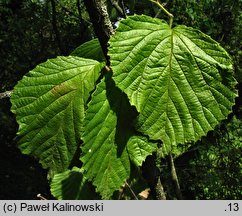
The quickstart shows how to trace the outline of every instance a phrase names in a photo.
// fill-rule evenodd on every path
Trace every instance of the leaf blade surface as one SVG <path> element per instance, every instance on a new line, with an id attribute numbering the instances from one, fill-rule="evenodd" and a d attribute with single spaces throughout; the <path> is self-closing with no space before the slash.
<path id="1" fill-rule="evenodd" d="M 176 149 L 177 144 L 199 139 L 212 129 L 223 119 L 225 119 L 230 112 L 236 96 L 235 85 L 236 83 L 232 74 L 232 64 L 231 59 L 225 50 L 216 42 L 208 36 L 197 30 L 184 26 L 178 26 L 172 29 L 163 21 L 142 15 L 141 17 L 137 15 L 121 21 L 115 36 L 111 38 L 109 52 L 113 74 L 113 78 L 117 86 L 128 95 L 131 105 L 135 106 L 140 114 L 137 119 L 137 129 L 141 132 L 148 135 L 151 139 L 158 140 L 162 140 L 167 149 L 167 153 Z"/>
<path id="2" fill-rule="evenodd" d="M 137 136 L 134 131 L 131 123 L 136 114 L 136 111 L 129 104 L 125 94 L 124 94 L 116 87 L 111 79 L 110 75 L 106 75 L 104 79 L 99 83 L 88 106 L 86 117 L 84 123 L 84 129 L 81 161 L 83 162 L 83 168 L 88 179 L 91 180 L 96 187 L 98 192 L 101 194 L 103 199 L 110 199 L 114 191 L 119 190 L 120 188 L 130 176 L 130 160 L 132 160 L 136 166 L 140 166 L 145 159 L 147 155 L 151 154 L 156 149 L 154 144 L 148 143 L 147 137 Z M 142 146 L 147 143 L 147 146 Z"/>
<path id="3" fill-rule="evenodd" d="M 96 61 L 75 57 L 57 57 L 39 65 L 25 76 L 16 86 L 11 99 L 12 105 L 12 110 L 16 115 L 19 126 L 18 137 L 19 135 L 19 146 L 22 152 L 26 154 L 30 154 L 39 158 L 44 168 L 50 168 L 51 175 L 57 172 L 61 172 L 67 169 L 71 161 L 79 143 L 82 129 L 82 125 L 84 117 L 85 105 L 90 95 L 90 93 L 94 88 L 96 80 L 103 65 Z"/>
<path id="4" fill-rule="evenodd" d="M 84 176 L 82 170 L 76 167 L 73 167 L 72 170 L 68 170 L 64 172 L 56 174 L 53 178 L 50 185 L 51 189 L 50 189 L 53 196 L 60 200 L 88 200 L 98 198 L 93 188 Z"/>

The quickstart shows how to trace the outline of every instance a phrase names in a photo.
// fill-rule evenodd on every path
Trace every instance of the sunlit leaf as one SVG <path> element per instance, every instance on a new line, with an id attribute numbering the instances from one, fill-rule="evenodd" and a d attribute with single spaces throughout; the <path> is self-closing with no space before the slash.
<path id="1" fill-rule="evenodd" d="M 63 171 L 67 169 L 71 161 L 79 143 L 81 134 L 86 102 L 90 96 L 90 92 L 94 90 L 96 80 L 98 79 L 102 64 L 96 61 L 77 57 L 58 57 L 39 65 L 25 76 L 15 87 L 11 98 L 12 106 L 12 110 L 16 115 L 17 121 L 19 124 L 19 129 L 18 133 L 19 139 L 19 146 L 23 153 L 33 155 L 40 159 L 40 161 L 44 168 L 50 168 L 50 174 Z"/>
<path id="2" fill-rule="evenodd" d="M 236 83 L 233 77 L 231 59 L 225 50 L 216 42 L 208 36 L 197 30 L 184 26 L 177 26 L 171 29 L 168 24 L 161 20 L 142 15 L 142 16 L 135 15 L 121 21 L 115 35 L 111 38 L 109 51 L 115 84 L 123 91 L 127 94 L 131 104 L 135 106 L 140 114 L 137 119 L 136 125 L 138 130 L 148 135 L 151 139 L 162 140 L 164 153 L 177 151 L 177 144 L 199 139 L 212 129 L 232 111 L 232 107 L 236 96 L 235 85 Z"/>
<path id="3" fill-rule="evenodd" d="M 98 40 L 99 39 L 95 39 L 88 41 L 76 48 L 71 54 L 71 55 L 80 57 L 85 58 L 93 59 L 101 62 L 106 60 L 105 59 L 104 54 L 103 55 L 102 49 Z"/>

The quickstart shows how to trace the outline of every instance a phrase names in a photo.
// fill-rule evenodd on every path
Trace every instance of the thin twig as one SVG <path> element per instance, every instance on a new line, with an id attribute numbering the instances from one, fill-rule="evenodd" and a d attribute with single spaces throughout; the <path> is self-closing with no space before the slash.
<path id="1" fill-rule="evenodd" d="M 160 14 L 162 10 L 163 9 L 159 9 L 155 16 L 156 19 Z"/>
<path id="2" fill-rule="evenodd" d="M 119 6 L 118 1 L 114 0 L 110 0 L 111 3 L 122 16 L 124 16 L 124 12 L 122 8 Z"/>
<path id="3" fill-rule="evenodd" d="M 138 198 L 130 186 L 127 182 L 127 180 L 125 183 L 129 189 L 136 200 L 138 200 Z"/>
<path id="4" fill-rule="evenodd" d="M 41 200 L 48 200 L 40 194 L 37 194 L 37 198 L 39 198 Z"/>
<path id="5" fill-rule="evenodd" d="M 121 4 L 124 15 L 124 19 L 125 18 L 127 17 L 126 12 L 125 6 L 123 0 L 121 0 Z"/>
<path id="6" fill-rule="evenodd" d="M 82 16 L 82 12 L 80 2 L 80 0 L 77 0 L 76 5 L 77 5 L 78 17 L 81 23 L 83 23 L 85 25 L 89 24 L 89 25 L 93 24 L 91 22 L 83 17 Z"/>

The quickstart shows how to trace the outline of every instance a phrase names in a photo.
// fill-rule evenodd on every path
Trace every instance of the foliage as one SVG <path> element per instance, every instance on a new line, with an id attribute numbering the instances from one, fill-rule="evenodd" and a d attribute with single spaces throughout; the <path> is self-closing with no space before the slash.
<path id="1" fill-rule="evenodd" d="M 241 47 L 240 35 L 241 27 L 241 8 L 242 4 L 241 0 L 205 0 L 201 1 L 195 0 L 175 0 L 171 1 L 160 1 L 165 4 L 169 11 L 175 15 L 174 19 L 174 23 L 178 24 L 182 24 L 193 27 L 199 29 L 221 43 L 232 56 L 235 63 L 235 75 L 238 81 L 241 82 L 242 74 L 240 65 Z M 163 19 L 166 17 L 157 6 L 148 1 L 144 0 L 140 1 L 130 0 L 124 0 L 125 3 L 130 10 L 130 14 L 149 14 L 156 17 Z"/>
<path id="2" fill-rule="evenodd" d="M 93 181 L 93 184 L 97 187 L 97 191 L 101 193 L 102 197 L 106 199 L 111 197 L 114 191 L 118 190 L 120 187 L 130 175 L 130 160 L 137 166 L 141 166 L 147 155 L 151 154 L 156 148 L 154 144 L 148 142 L 148 139 L 142 136 L 138 136 L 132 127 L 132 123 L 133 119 L 136 114 L 135 110 L 130 106 L 126 96 L 117 88 L 115 86 L 110 76 L 106 75 L 105 79 L 101 81 L 93 95 L 91 101 L 87 110 L 84 125 L 82 155 L 81 159 L 83 163 L 83 169 L 86 170 L 86 177 Z"/>
<path id="3" fill-rule="evenodd" d="M 93 41 L 80 47 L 74 54 L 79 56 L 58 57 L 41 64 L 27 74 L 15 87 L 11 101 L 13 105 L 12 110 L 17 116 L 17 120 L 20 126 L 19 131 L 20 147 L 23 152 L 36 156 L 45 168 L 49 168 L 51 178 L 55 174 L 52 187 L 53 194 L 60 198 L 60 189 L 69 188 L 70 182 L 77 178 L 81 182 L 77 185 L 79 195 L 84 190 L 85 178 L 91 181 L 103 199 L 110 199 L 115 191 L 119 190 L 130 176 L 131 162 L 138 169 L 147 156 L 156 150 L 156 142 L 162 141 L 163 158 L 168 153 L 179 155 L 184 153 L 176 146 L 199 139 L 212 129 L 231 112 L 231 108 L 236 97 L 235 82 L 232 72 L 232 62 L 226 51 L 216 42 L 209 37 L 197 30 L 179 25 L 173 28 L 160 19 L 136 15 L 121 21 L 115 35 L 111 38 L 109 52 L 112 70 L 101 62 L 91 59 L 83 58 L 83 56 L 92 56 L 96 50 L 91 51 L 86 47 L 91 47 L 97 42 Z M 80 139 L 82 140 L 81 149 L 82 175 L 70 178 L 75 170 L 67 170 L 76 165 L 74 161 L 79 150 Z M 62 188 L 58 187 L 57 179 L 69 179 Z M 81 198 L 78 194 L 75 198 Z"/>
<path id="4" fill-rule="evenodd" d="M 90 58 L 101 62 L 106 60 L 105 59 L 105 58 L 101 48 L 99 44 L 98 39 L 93 39 L 81 45 L 71 52 L 72 57 L 73 56 L 77 56 L 85 58 Z"/>
<path id="5" fill-rule="evenodd" d="M 50 0 L 0 0 L 0 56 L 1 60 L 0 67 L 0 91 L 11 90 L 17 81 L 28 71 L 32 69 L 38 64 L 58 55 L 69 54 L 73 48 L 94 37 L 90 21 L 82 0 L 80 0 L 80 9 L 76 7 L 78 1 L 62 0 L 56 1 L 56 21 L 61 43 L 65 52 L 60 51 L 52 22 L 53 14 Z M 238 158 L 241 158 L 241 150 L 233 147 L 233 142 L 225 135 L 224 130 L 234 131 L 241 127 L 235 121 L 231 121 L 232 116 L 240 121 L 242 116 L 241 98 L 237 98 L 233 111 L 228 120 L 222 122 L 221 127 L 216 127 L 213 133 L 209 132 L 206 137 L 196 143 L 178 144 L 181 152 L 187 151 L 176 159 L 176 165 L 184 197 L 192 199 L 198 198 L 203 199 L 211 198 L 220 199 L 237 198 L 239 193 L 241 175 L 238 170 Z M 237 88 L 241 91 L 241 70 L 240 66 L 241 44 L 240 39 L 241 19 L 241 0 L 191 0 L 182 0 L 166 1 L 160 0 L 170 12 L 175 15 L 174 24 L 183 24 L 201 30 L 215 39 L 230 53 L 233 59 L 235 70 L 235 76 L 239 82 Z M 16 148 L 16 133 L 17 127 L 14 116 L 9 110 L 11 105 L 8 99 L 1 99 L 0 104 L 0 117 L 1 169 L 1 179 L 0 195 L 2 199 L 35 199 L 37 193 L 42 193 L 49 199 L 53 198 L 47 194 L 50 187 L 46 186 L 46 171 L 41 169 L 36 159 L 25 155 L 21 155 L 19 149 Z M 127 14 L 145 14 L 163 19 L 167 19 L 157 6 L 146 0 L 123 0 Z M 209 160 L 207 154 L 219 156 L 222 151 L 232 152 L 227 165 L 220 169 L 215 168 L 208 172 L 209 167 L 217 167 L 216 160 Z M 116 27 L 117 22 L 123 15 L 107 0 L 109 15 Z M 95 58 L 92 53 L 102 53 L 97 44 L 95 49 L 90 47 L 91 52 L 86 56 L 81 56 L 84 52 L 74 53 L 78 56 L 103 61 L 102 54 L 97 54 Z M 114 198 L 121 198 L 117 193 L 122 193 L 122 198 L 133 199 L 134 195 L 126 196 L 127 192 L 131 193 L 126 183 L 121 192 L 116 192 Z M 167 177 L 166 185 L 172 188 L 170 175 L 165 173 L 170 171 L 168 167 L 167 170 L 162 170 L 162 180 Z M 78 156 L 78 150 L 70 166 L 77 164 L 81 167 Z M 142 175 L 151 176 L 152 167 L 148 166 Z M 133 179 L 126 182 L 134 189 Z M 234 134 L 234 139 L 238 140 L 240 135 Z M 135 193 L 137 194 L 144 189 L 140 187 Z M 166 166 L 166 161 L 162 160 L 162 167 Z M 166 187 L 167 193 L 175 193 Z M 134 176 L 134 181 L 141 177 Z M 179 163 L 187 159 L 187 163 Z M 207 195 L 205 188 L 209 188 Z M 174 198 L 173 194 L 167 198 Z M 199 164 L 203 164 L 204 170 Z M 216 181 L 222 183 L 216 185 Z"/>
<path id="6" fill-rule="evenodd" d="M 73 167 L 72 170 L 68 170 L 64 172 L 55 175 L 51 183 L 51 191 L 54 196 L 58 199 L 64 200 L 85 199 L 97 199 L 98 197 L 95 193 L 95 191 L 85 177 L 83 177 L 83 170 L 80 169 L 76 167 Z"/>
<path id="7" fill-rule="evenodd" d="M 227 54 L 212 40 L 199 32 L 187 27 L 179 26 L 172 29 L 166 24 L 154 19 L 150 19 L 145 16 L 135 16 L 122 22 L 117 30 L 116 35 L 111 41 L 110 53 L 112 65 L 114 72 L 113 78 L 117 86 L 123 90 L 129 97 L 131 104 L 135 106 L 140 114 L 137 120 L 137 127 L 139 131 L 148 135 L 153 139 L 158 139 L 162 140 L 166 154 L 171 151 L 175 153 L 177 144 L 199 139 L 215 126 L 219 120 L 223 119 L 229 113 L 225 110 L 230 108 L 234 100 L 233 91 L 228 85 L 225 89 L 222 83 L 226 83 L 227 75 L 223 76 L 218 74 L 219 69 L 232 70 L 232 64 Z M 225 98 L 229 99 L 221 106 L 219 101 L 221 101 Z M 151 107 L 155 108 L 151 113 Z M 234 85 L 233 78 L 231 85 Z M 229 106 L 226 108 L 225 103 Z"/>
<path id="8" fill-rule="evenodd" d="M 166 4 L 165 7 L 169 9 L 170 12 L 174 14 L 174 22 L 178 24 L 184 24 L 201 30 L 219 42 L 229 52 L 233 59 L 234 73 L 236 78 L 239 83 L 237 86 L 240 96 L 236 101 L 236 103 L 233 109 L 233 113 L 230 118 L 233 116 L 240 121 L 242 116 L 241 89 L 241 80 L 242 76 L 241 65 L 241 8 L 242 4 L 241 0 L 208 0 L 204 1 L 192 0 L 176 0 L 172 1 L 159 1 Z M 205 139 L 206 141 L 202 143 L 200 141 L 194 145 L 194 150 L 188 150 L 186 154 L 181 155 L 177 161 L 189 160 L 192 163 L 195 159 L 194 166 L 190 166 L 188 162 L 181 165 L 177 162 L 176 165 L 183 190 L 182 192 L 187 195 L 188 199 L 196 199 L 194 198 L 205 199 L 209 197 L 204 195 L 203 182 L 207 182 L 210 187 L 210 194 L 214 194 L 209 198 L 220 199 L 228 199 L 234 195 L 234 199 L 241 193 L 235 188 L 240 188 L 239 178 L 240 180 L 242 174 L 238 175 L 236 158 L 241 158 L 241 150 L 234 151 L 234 161 L 231 157 L 232 162 L 230 168 L 219 169 L 219 176 L 216 168 L 212 175 L 216 176 L 216 180 L 206 181 L 210 179 L 207 175 L 208 173 L 206 169 L 202 170 L 199 164 L 199 162 L 204 164 L 204 167 L 211 167 L 211 161 L 205 159 L 202 161 L 195 155 L 207 155 L 209 147 L 215 145 L 214 137 L 221 138 L 221 127 L 233 130 L 239 128 L 239 124 L 231 123 L 229 119 L 228 121 L 223 121 L 222 126 L 220 127 L 216 127 L 214 133 L 210 133 Z M 161 18 L 165 18 L 165 16 L 156 5 L 152 5 L 144 1 L 125 0 L 124 2 L 130 9 L 130 14 L 139 14 L 146 13 Z M 224 182 L 223 190 L 228 190 L 216 197 L 214 190 L 217 191 L 222 187 L 215 186 L 215 182 L 219 182 L 217 181 Z M 220 146 L 220 150 L 227 147 L 231 147 L 234 145 L 226 145 L 226 138 L 223 143 L 225 144 Z M 195 148 L 199 144 L 207 146 L 204 148 Z M 225 181 L 229 179 L 233 182 L 233 187 L 230 187 L 231 183 Z M 199 189 L 197 186 L 197 182 L 201 182 Z M 234 129 L 226 126 L 232 124 Z M 171 180 L 169 175 L 166 183 Z M 228 179 L 228 175 L 234 176 Z M 238 134 L 233 135 L 238 138 Z M 215 152 L 217 156 L 220 153 Z M 192 191 L 188 189 L 192 187 Z M 169 169 L 165 170 L 169 172 Z M 180 166 L 182 170 L 179 169 Z"/>
<path id="9" fill-rule="evenodd" d="M 39 65 L 19 82 L 15 88 L 14 93 L 11 99 L 13 103 L 12 110 L 17 116 L 17 120 L 20 126 L 18 134 L 21 138 L 19 142 L 22 152 L 27 154 L 31 154 L 38 157 L 44 168 L 50 168 L 51 176 L 55 173 L 65 171 L 69 166 L 75 152 L 80 138 L 83 125 L 84 115 L 84 110 L 88 100 L 90 92 L 93 91 L 102 64 L 96 61 L 72 56 L 68 57 L 58 57 L 58 58 Z"/>
<path id="10" fill-rule="evenodd" d="M 234 116 L 229 122 L 228 124 L 222 123 L 214 132 L 210 133 L 208 137 L 204 137 L 201 141 L 197 142 L 190 151 L 194 153 L 193 156 L 187 157 L 187 160 L 182 159 L 182 157 L 177 159 L 176 165 L 180 177 L 184 183 L 183 186 L 183 191 L 191 200 L 191 197 L 197 199 L 219 199 L 240 199 L 241 195 L 241 190 L 240 188 L 242 171 L 241 151 L 242 133 L 241 129 L 242 121 Z"/>

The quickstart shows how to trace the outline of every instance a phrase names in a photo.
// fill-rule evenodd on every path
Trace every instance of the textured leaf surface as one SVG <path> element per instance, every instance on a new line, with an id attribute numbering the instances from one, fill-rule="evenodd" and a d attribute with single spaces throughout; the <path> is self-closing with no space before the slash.
<path id="1" fill-rule="evenodd" d="M 115 35 L 110 42 L 109 54 L 111 59 L 111 64 L 113 71 L 113 78 L 117 86 L 127 94 L 131 104 L 135 106 L 140 114 L 137 120 L 137 129 L 142 132 L 148 135 L 153 139 L 159 139 L 163 141 L 164 145 L 164 150 L 167 152 L 176 147 L 178 143 L 184 143 L 193 140 L 198 140 L 216 125 L 230 113 L 236 94 L 234 87 L 235 83 L 232 73 L 232 65 L 230 57 L 222 47 L 208 36 L 197 30 L 183 26 L 178 26 L 171 29 L 168 24 L 160 20 L 145 16 L 132 16 L 127 19 L 122 21 L 119 26 Z"/>
<path id="2" fill-rule="evenodd" d="M 99 39 L 93 39 L 93 40 L 86 42 L 75 49 L 71 54 L 71 55 L 86 58 L 93 59 L 101 62 L 106 60 L 105 59 L 104 54 L 103 55 L 102 49 L 98 40 Z"/>
<path id="3" fill-rule="evenodd" d="M 86 172 L 85 174 L 93 183 L 104 199 L 108 199 L 112 196 L 113 192 L 119 189 L 123 185 L 130 174 L 130 164 L 129 153 L 136 165 L 140 165 L 147 155 L 152 153 L 156 147 L 144 147 L 145 139 L 135 135 L 131 125 L 132 121 L 136 114 L 134 108 L 130 106 L 126 95 L 121 92 L 114 84 L 110 77 L 105 77 L 97 87 L 97 88 L 88 107 L 84 123 L 84 127 L 82 151 L 82 155 L 83 167 Z M 146 144 L 149 145 L 148 141 Z"/>
<path id="4" fill-rule="evenodd" d="M 53 196 L 60 200 L 83 200 L 94 199 L 96 198 L 94 189 L 86 179 L 83 175 L 83 174 L 80 168 L 75 167 L 71 170 L 68 170 L 64 172 L 56 174 L 53 178 L 50 186 L 51 188 L 51 192 Z"/>
<path id="5" fill-rule="evenodd" d="M 157 151 L 157 144 L 148 140 L 147 137 L 141 136 L 134 136 L 130 138 L 127 144 L 127 148 L 129 155 L 131 161 L 137 166 L 141 166 L 143 162 L 147 156 L 152 154 L 156 149 Z"/>
<path id="6" fill-rule="evenodd" d="M 39 158 L 44 168 L 50 168 L 51 174 L 64 171 L 69 166 L 77 147 L 80 137 L 84 115 L 84 108 L 91 91 L 94 89 L 95 83 L 98 78 L 102 65 L 97 61 L 74 57 L 57 57 L 59 58 L 49 60 L 45 63 L 41 64 L 31 71 L 16 85 L 11 98 L 12 106 L 12 110 L 16 115 L 17 121 L 19 124 L 19 130 L 18 134 L 20 139 L 19 142 L 22 152 L 26 154 L 31 154 Z"/>

